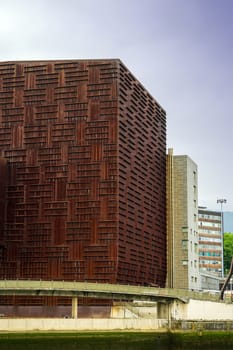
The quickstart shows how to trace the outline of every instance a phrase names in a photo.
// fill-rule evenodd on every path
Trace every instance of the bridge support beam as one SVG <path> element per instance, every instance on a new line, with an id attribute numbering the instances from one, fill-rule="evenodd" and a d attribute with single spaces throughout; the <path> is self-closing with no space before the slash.
<path id="1" fill-rule="evenodd" d="M 78 299 L 77 297 L 73 297 L 72 300 L 72 318 L 76 319 L 77 317 L 78 319 Z"/>
<path id="2" fill-rule="evenodd" d="M 169 302 L 165 303 L 162 303 L 158 302 L 157 305 L 157 315 L 158 319 L 167 319 L 168 323 L 168 328 L 172 327 L 171 326 L 172 312 L 173 303 Z"/>
<path id="3" fill-rule="evenodd" d="M 169 319 L 170 317 L 170 304 L 168 303 L 163 303 L 165 302 L 162 303 L 158 302 L 157 305 L 157 315 L 158 319 Z"/>

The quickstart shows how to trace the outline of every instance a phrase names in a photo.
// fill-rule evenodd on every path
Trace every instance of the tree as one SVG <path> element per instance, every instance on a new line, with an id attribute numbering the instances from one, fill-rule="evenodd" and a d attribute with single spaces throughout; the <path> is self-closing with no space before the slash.
<path id="1" fill-rule="evenodd" d="M 231 264 L 231 262 L 233 255 L 233 233 L 224 233 L 224 268 L 225 276 L 228 272 Z"/>

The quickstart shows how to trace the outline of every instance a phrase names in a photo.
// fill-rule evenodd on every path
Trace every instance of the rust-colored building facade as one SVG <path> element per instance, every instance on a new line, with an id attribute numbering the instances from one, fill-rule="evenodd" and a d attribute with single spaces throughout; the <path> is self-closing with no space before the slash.
<path id="1" fill-rule="evenodd" d="M 6 202 L 7 176 L 7 163 L 5 159 L 0 157 L 0 232 L 3 233 L 4 228 L 5 216 L 5 212 L 6 208 L 5 204 Z M 3 253 L 3 247 L 1 244 L 1 239 L 0 241 L 0 260 L 1 262 L 1 257 Z"/>
<path id="2" fill-rule="evenodd" d="M 1 200 L 0 225 L 0 278 L 14 279 L 18 278 L 89 281 L 138 284 L 154 284 L 164 287 L 166 277 L 166 148 L 166 113 L 161 107 L 118 59 L 107 60 L 29 61 L 0 63 L 0 156 L 4 159 L 0 163 L 5 178 L 1 180 L 0 194 L 5 193 L 4 208 Z"/>

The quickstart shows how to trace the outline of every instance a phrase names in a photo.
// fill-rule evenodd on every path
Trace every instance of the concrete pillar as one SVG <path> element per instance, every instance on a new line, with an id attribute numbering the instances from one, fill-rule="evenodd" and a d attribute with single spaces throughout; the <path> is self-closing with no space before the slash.
<path id="1" fill-rule="evenodd" d="M 78 299 L 77 297 L 73 297 L 72 300 L 72 318 L 76 319 L 77 317 L 78 319 Z"/>
<path id="2" fill-rule="evenodd" d="M 169 303 L 162 303 L 158 302 L 157 305 L 157 314 L 158 319 L 169 319 L 169 313 L 170 309 L 169 307 Z"/>
<path id="3" fill-rule="evenodd" d="M 161 303 L 158 302 L 157 305 L 157 311 L 158 319 L 167 319 L 168 323 L 168 326 L 170 329 L 171 325 L 171 316 L 172 304 L 171 302 Z"/>

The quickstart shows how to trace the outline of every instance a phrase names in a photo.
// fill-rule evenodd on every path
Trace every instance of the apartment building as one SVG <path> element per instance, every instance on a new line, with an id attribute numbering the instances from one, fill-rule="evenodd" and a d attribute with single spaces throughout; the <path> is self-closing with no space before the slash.
<path id="1" fill-rule="evenodd" d="M 186 155 L 173 155 L 173 152 L 170 148 L 167 158 L 167 221 L 168 247 L 167 251 L 168 255 L 168 265 L 167 286 L 173 288 L 181 288 L 193 290 L 200 290 L 199 262 L 198 247 L 198 169 L 196 164 Z"/>
<path id="2" fill-rule="evenodd" d="M 222 222 L 222 212 L 210 210 L 205 207 L 199 207 L 198 212 L 198 221 L 199 243 L 199 263 L 200 271 L 212 275 L 220 277 L 224 276 L 223 275 L 223 245 Z"/>

